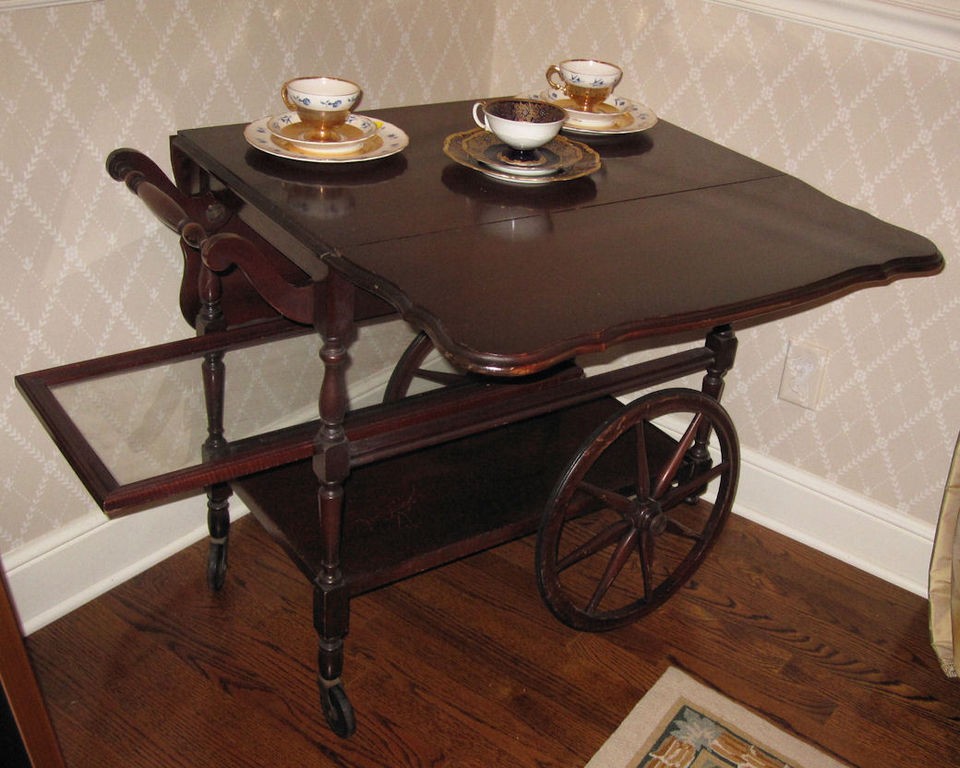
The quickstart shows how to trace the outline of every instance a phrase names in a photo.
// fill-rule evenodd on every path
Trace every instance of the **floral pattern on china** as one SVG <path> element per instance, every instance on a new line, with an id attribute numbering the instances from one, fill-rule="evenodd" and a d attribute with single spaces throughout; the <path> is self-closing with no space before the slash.
<path id="1" fill-rule="evenodd" d="M 267 120 L 266 127 L 281 146 L 290 146 L 302 152 L 327 156 L 348 154 L 360 150 L 363 145 L 377 133 L 378 127 L 377 122 L 366 116 L 353 114 L 348 116 L 343 125 L 337 126 L 329 130 L 330 137 L 322 141 L 317 139 L 315 128 L 308 123 L 304 123 L 296 113 L 290 112 Z"/>
<path id="2" fill-rule="evenodd" d="M 409 138 L 403 130 L 392 124 L 374 119 L 376 131 L 357 151 L 341 155 L 316 154 L 302 151 L 293 146 L 283 146 L 277 143 L 276 137 L 268 127 L 268 123 L 277 117 L 265 117 L 248 124 L 244 131 L 244 139 L 254 148 L 267 154 L 284 159 L 310 163 L 327 163 L 331 164 L 364 162 L 388 157 L 402 151 L 409 145 Z M 355 114 L 354 118 L 371 119 Z"/>
<path id="3" fill-rule="evenodd" d="M 658 121 L 656 114 L 648 106 L 617 95 L 612 95 L 594 112 L 582 112 L 563 92 L 557 89 L 549 89 L 542 92 L 527 94 L 531 98 L 542 99 L 565 109 L 568 115 L 567 121 L 563 128 L 563 132 L 585 135 L 616 135 L 642 132 L 654 126 Z"/>

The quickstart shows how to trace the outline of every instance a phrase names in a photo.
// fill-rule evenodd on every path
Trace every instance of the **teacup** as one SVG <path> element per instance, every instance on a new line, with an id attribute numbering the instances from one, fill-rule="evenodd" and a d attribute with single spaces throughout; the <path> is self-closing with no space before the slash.
<path id="1" fill-rule="evenodd" d="M 493 133 L 499 140 L 513 149 L 521 152 L 532 151 L 547 144 L 556 137 L 563 125 L 566 115 L 565 110 L 541 100 L 518 98 L 504 98 L 473 104 L 473 118 L 478 126 Z"/>
<path id="2" fill-rule="evenodd" d="M 563 92 L 583 111 L 591 112 L 608 98 L 622 77 L 622 71 L 618 66 L 593 59 L 570 59 L 549 67 L 546 72 L 546 78 L 551 87 Z"/>
<path id="3" fill-rule="evenodd" d="M 297 112 L 303 124 L 313 129 L 310 139 L 320 141 L 340 141 L 340 135 L 337 129 L 344 124 L 361 96 L 361 89 L 356 83 L 336 77 L 317 76 L 296 78 L 285 82 L 281 88 L 281 98 L 288 109 Z"/>

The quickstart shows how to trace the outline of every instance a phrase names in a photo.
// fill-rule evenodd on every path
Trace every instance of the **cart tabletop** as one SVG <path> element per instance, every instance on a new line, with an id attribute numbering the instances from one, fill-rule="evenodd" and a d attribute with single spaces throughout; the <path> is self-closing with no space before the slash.
<path id="1" fill-rule="evenodd" d="M 303 247 L 287 251 L 303 270 L 319 278 L 331 267 L 356 285 L 389 301 L 462 367 L 489 373 L 526 373 L 627 339 L 660 336 L 784 314 L 837 298 L 853 290 L 905 277 L 935 274 L 943 268 L 943 258 L 931 241 L 839 202 L 795 178 L 662 120 L 649 130 L 624 136 L 568 138 L 590 145 L 601 156 L 602 168 L 587 177 L 541 185 L 505 183 L 453 162 L 443 151 L 444 138 L 471 127 L 470 101 L 376 110 L 369 114 L 401 129 L 410 139 L 402 153 L 364 163 L 308 163 L 271 156 L 248 145 L 242 124 L 182 130 L 170 140 L 176 163 L 186 157 L 244 202 L 240 213 L 267 236 L 283 235 Z"/>

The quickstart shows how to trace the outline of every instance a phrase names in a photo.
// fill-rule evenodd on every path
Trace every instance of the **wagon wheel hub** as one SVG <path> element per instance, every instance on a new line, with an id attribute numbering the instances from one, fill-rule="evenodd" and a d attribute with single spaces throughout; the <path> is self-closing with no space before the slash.
<path id="1" fill-rule="evenodd" d="M 642 532 L 647 532 L 652 534 L 658 536 L 664 533 L 668 524 L 668 518 L 663 512 L 662 508 L 658 501 L 654 499 L 647 499 L 645 502 L 638 504 L 636 514 L 636 527 Z"/>

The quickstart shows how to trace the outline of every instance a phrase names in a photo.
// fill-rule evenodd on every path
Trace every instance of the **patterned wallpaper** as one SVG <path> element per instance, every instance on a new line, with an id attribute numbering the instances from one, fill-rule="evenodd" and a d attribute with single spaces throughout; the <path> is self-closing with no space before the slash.
<path id="1" fill-rule="evenodd" d="M 516 92 L 539 87 L 546 65 L 567 55 L 594 55 L 621 63 L 626 73 L 618 92 L 649 104 L 661 116 L 796 175 L 845 201 L 932 238 L 951 262 L 960 251 L 960 135 L 960 63 L 697 0 L 367 0 L 307 2 L 291 0 L 102 0 L 58 7 L 0 11 L 0 253 L 5 271 L 0 293 L 0 452 L 5 467 L 0 485 L 0 552 L 12 551 L 91 512 L 92 502 L 13 388 L 13 374 L 176 338 L 188 333 L 176 309 L 178 258 L 174 237 L 154 223 L 103 171 L 104 156 L 116 146 L 136 146 L 166 166 L 166 136 L 180 127 L 252 119 L 279 110 L 277 87 L 292 74 L 335 72 L 363 83 L 365 108 Z M 741 353 L 725 397 L 745 446 L 883 504 L 906 519 L 933 523 L 960 421 L 960 278 L 952 266 L 937 278 L 909 281 L 857 294 L 823 308 L 741 332 Z M 776 399 L 789 340 L 807 340 L 830 351 L 822 404 L 815 412 Z M 389 358 L 394 342 L 392 330 L 372 346 L 369 370 Z"/>

